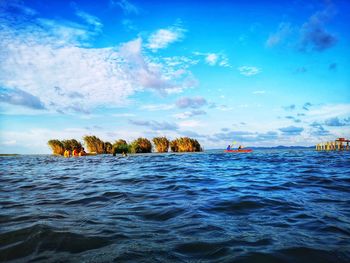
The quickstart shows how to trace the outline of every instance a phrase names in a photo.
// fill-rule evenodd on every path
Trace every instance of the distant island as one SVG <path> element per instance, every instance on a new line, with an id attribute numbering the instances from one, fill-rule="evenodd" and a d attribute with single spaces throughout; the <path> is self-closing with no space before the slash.
<path id="1" fill-rule="evenodd" d="M 116 140 L 113 144 L 110 142 L 106 142 L 95 136 L 84 136 L 83 139 L 89 153 L 100 154 L 114 154 L 112 155 L 131 153 L 151 153 L 153 148 L 151 141 L 149 139 L 140 137 L 130 143 L 123 139 Z M 173 152 L 200 152 L 204 150 L 196 139 L 186 137 L 181 137 L 170 141 L 165 137 L 154 137 L 152 141 L 157 152 L 162 153 L 170 151 Z M 52 153 L 56 155 L 64 155 L 65 150 L 72 151 L 75 149 L 80 152 L 83 148 L 82 143 L 75 139 L 61 140 L 53 139 L 48 141 L 48 146 L 52 149 Z"/>

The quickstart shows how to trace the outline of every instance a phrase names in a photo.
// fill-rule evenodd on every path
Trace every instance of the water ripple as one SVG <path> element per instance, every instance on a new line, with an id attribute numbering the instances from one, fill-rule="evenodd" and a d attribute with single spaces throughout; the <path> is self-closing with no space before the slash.
<path id="1" fill-rule="evenodd" d="M 131 155 L 125 158 L 106 155 L 67 159 L 54 156 L 28 156 L 0 157 L 0 261 L 27 262 L 246 262 L 311 262 L 350 262 L 350 157 L 349 152 L 280 151 L 268 150 L 254 152 L 250 154 L 225 154 L 219 151 L 190 154 L 149 154 Z"/>

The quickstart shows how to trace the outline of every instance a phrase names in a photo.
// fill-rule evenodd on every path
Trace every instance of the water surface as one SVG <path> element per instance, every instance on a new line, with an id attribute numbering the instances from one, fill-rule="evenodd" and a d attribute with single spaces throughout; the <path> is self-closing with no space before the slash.
<path id="1" fill-rule="evenodd" d="M 246 154 L 227 154 L 220 152 L 212 152 L 188 154 L 150 154 L 129 156 L 125 158 L 105 155 L 66 159 L 59 157 L 44 155 L 0 157 L 0 261 L 27 262 L 314 262 L 350 262 L 350 152 L 316 152 L 311 150 L 273 151 L 264 150 Z"/>

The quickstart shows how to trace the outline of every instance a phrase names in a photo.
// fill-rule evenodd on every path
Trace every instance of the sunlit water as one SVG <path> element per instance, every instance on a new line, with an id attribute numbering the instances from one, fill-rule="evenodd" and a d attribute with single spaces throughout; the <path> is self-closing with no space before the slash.
<path id="1" fill-rule="evenodd" d="M 227 154 L 220 152 L 189 154 L 150 154 L 129 156 L 125 158 L 107 155 L 65 159 L 52 156 L 32 156 L 0 157 L 0 261 L 31 262 L 313 262 L 350 262 L 350 152 L 316 152 L 312 150 L 290 151 L 257 151 L 246 154 Z"/>

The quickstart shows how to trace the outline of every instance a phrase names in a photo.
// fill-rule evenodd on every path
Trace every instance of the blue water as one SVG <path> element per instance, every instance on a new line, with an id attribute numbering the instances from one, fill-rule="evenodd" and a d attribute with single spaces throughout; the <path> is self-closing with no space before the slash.
<path id="1" fill-rule="evenodd" d="M 132 155 L 125 158 L 106 155 L 65 159 L 53 156 L 32 156 L 0 157 L 0 261 L 27 262 L 313 262 L 350 262 L 350 152 L 316 152 L 312 150 L 274 151 L 265 150 L 246 154 L 225 154 L 221 152 L 214 152 L 187 154 L 158 154 Z"/>

